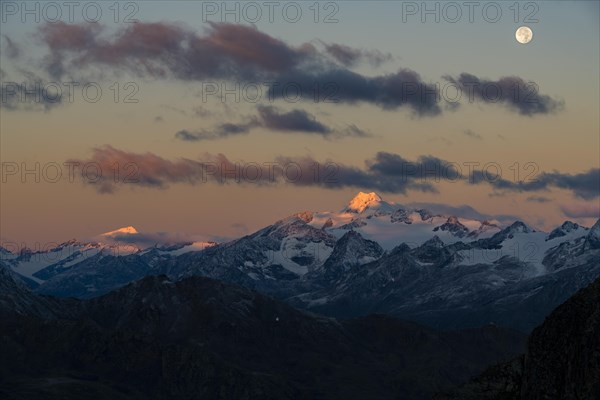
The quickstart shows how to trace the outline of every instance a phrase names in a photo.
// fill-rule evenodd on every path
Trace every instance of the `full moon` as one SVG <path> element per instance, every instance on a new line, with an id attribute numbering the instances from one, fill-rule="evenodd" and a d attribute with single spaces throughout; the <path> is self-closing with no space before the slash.
<path id="1" fill-rule="evenodd" d="M 533 37 L 533 33 L 531 29 L 530 28 L 526 26 L 521 26 L 523 27 L 520 27 L 516 30 L 515 35 L 517 41 L 522 44 L 526 44 L 530 42 L 531 41 Z"/>

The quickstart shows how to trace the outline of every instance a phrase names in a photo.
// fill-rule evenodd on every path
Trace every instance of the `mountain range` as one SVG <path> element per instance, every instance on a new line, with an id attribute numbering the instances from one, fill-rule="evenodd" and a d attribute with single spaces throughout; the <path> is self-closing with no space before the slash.
<path id="1" fill-rule="evenodd" d="M 138 233 L 132 226 L 101 234 L 98 242 L 70 241 L 42 251 L 0 249 L 0 262 L 14 272 L 37 293 L 61 297 L 92 298 L 103 295 L 144 277 L 164 274 L 174 281 L 195 276 L 207 277 L 239 285 L 282 300 L 295 307 L 338 318 L 352 318 L 377 313 L 414 321 L 436 329 L 460 329 L 477 327 L 491 323 L 529 333 L 558 305 L 600 276 L 600 220 L 589 229 L 568 220 L 548 233 L 518 221 L 508 223 L 495 220 L 481 220 L 389 203 L 376 194 L 360 192 L 338 212 L 301 212 L 280 220 L 249 235 L 223 243 L 204 242 L 158 243 L 144 248 L 134 244 Z"/>

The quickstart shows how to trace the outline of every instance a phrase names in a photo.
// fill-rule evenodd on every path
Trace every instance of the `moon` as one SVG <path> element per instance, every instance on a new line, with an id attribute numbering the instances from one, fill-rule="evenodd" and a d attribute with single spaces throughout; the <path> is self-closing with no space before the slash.
<path id="1" fill-rule="evenodd" d="M 526 26 L 522 26 L 517 29 L 515 33 L 515 37 L 518 42 L 522 44 L 526 44 L 530 42 L 531 41 L 533 37 L 533 33 L 531 29 Z"/>

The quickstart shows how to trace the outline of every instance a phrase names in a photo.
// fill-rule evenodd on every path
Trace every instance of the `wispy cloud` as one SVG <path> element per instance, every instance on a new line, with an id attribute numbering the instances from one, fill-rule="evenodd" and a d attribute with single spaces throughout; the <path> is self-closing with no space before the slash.
<path id="1" fill-rule="evenodd" d="M 385 62 L 391 61 L 393 58 L 391 54 L 382 52 L 378 50 L 362 49 L 354 48 L 346 45 L 335 43 L 327 43 L 321 42 L 325 48 L 326 52 L 330 55 L 337 61 L 343 65 L 350 67 L 355 65 L 360 62 L 365 61 L 369 62 L 372 66 L 378 66 Z"/>
<path id="2" fill-rule="evenodd" d="M 4 34 L 3 33 L 2 38 L 3 39 L 6 46 L 6 51 L 5 56 L 6 56 L 13 59 L 20 57 L 21 53 L 22 53 L 21 46 L 16 43 L 8 36 Z"/>
<path id="3" fill-rule="evenodd" d="M 470 129 L 467 129 L 463 131 L 463 134 L 471 138 L 479 140 L 482 140 L 483 138 L 481 135 L 476 133 Z"/>
<path id="4" fill-rule="evenodd" d="M 570 218 L 600 218 L 600 203 L 572 203 L 570 204 L 563 204 L 559 206 L 564 215 Z"/>
<path id="5" fill-rule="evenodd" d="M 0 86 L 0 107 L 8 111 L 20 110 L 29 111 L 48 111 L 64 103 L 64 97 L 62 93 L 63 88 L 57 84 L 48 85 L 41 77 L 30 71 L 22 71 L 24 77 L 18 82 L 12 81 L 4 70 L 0 68 L 0 79 L 2 83 Z"/>
<path id="6" fill-rule="evenodd" d="M 321 136 L 327 138 L 356 137 L 370 137 L 370 134 L 353 124 L 348 125 L 342 129 L 334 129 L 317 120 L 315 116 L 304 110 L 299 109 L 295 109 L 285 112 L 273 106 L 258 106 L 258 115 L 248 118 L 247 121 L 239 123 L 227 123 L 221 124 L 211 130 L 202 129 L 198 131 L 182 130 L 178 131 L 175 136 L 178 140 L 190 141 L 215 140 L 235 136 L 248 134 L 254 128 L 263 128 L 272 131 L 282 133 L 300 133 Z"/>

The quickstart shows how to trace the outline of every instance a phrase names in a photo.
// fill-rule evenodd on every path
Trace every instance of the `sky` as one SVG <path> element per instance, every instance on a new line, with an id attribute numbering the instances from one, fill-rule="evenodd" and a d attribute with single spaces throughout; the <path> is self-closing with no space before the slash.
<path id="1" fill-rule="evenodd" d="M 340 210 L 359 191 L 376 191 L 386 200 L 403 204 L 440 203 L 457 207 L 467 205 L 489 216 L 513 216 L 546 231 L 568 219 L 590 227 L 600 215 L 600 12 L 596 1 L 494 2 L 269 2 L 194 2 L 190 1 L 76 2 L 72 9 L 56 3 L 2 1 L 0 11 L 0 160 L 2 164 L 0 199 L 0 241 L 15 242 L 31 248 L 44 243 L 87 238 L 130 224 L 143 232 L 161 232 L 179 238 L 232 238 L 252 232 L 279 219 L 304 210 Z M 515 41 L 515 30 L 522 25 L 532 28 L 533 38 L 527 45 Z"/>

